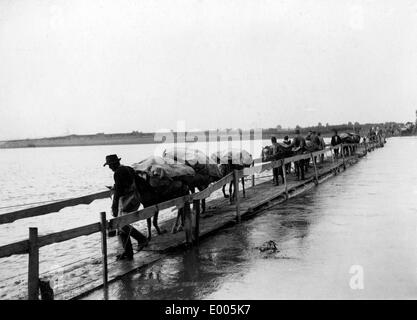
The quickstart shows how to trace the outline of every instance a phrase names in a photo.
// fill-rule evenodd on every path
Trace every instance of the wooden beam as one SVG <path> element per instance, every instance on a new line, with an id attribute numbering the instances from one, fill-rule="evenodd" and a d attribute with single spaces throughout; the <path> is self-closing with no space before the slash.
<path id="1" fill-rule="evenodd" d="M 207 188 L 200 192 L 196 193 L 192 195 L 192 199 L 197 200 L 201 200 L 207 198 L 215 191 L 222 188 L 224 185 L 233 181 L 233 173 L 230 173 L 224 177 L 220 180 L 208 186 Z"/>
<path id="2" fill-rule="evenodd" d="M 288 199 L 288 188 L 287 184 L 286 171 L 285 165 L 282 166 L 283 173 L 284 185 L 286 198 Z"/>
<path id="3" fill-rule="evenodd" d="M 142 210 L 127 214 L 117 217 L 113 219 L 109 220 L 108 227 L 109 230 L 114 230 L 119 229 L 126 225 L 142 220 L 144 220 L 152 217 L 160 210 L 155 206 L 151 206 L 153 207 L 148 207 Z"/>
<path id="4" fill-rule="evenodd" d="M 192 244 L 193 240 L 192 227 L 192 218 L 191 214 L 190 203 L 188 202 L 186 202 L 184 206 L 184 217 L 185 221 L 184 222 L 186 241 L 187 244 Z"/>
<path id="5" fill-rule="evenodd" d="M 109 230 L 114 230 L 122 227 L 125 225 L 150 218 L 154 216 L 156 212 L 169 208 L 176 206 L 179 208 L 183 207 L 185 202 L 193 201 L 193 195 L 185 195 L 187 196 L 180 197 L 164 202 L 158 204 L 147 208 L 120 216 L 109 220 L 108 227 Z"/>
<path id="6" fill-rule="evenodd" d="M 8 256 L 16 254 L 24 254 L 28 253 L 29 247 L 29 241 L 27 240 L 23 240 L 21 241 L 6 245 L 0 247 L 0 258 L 8 257 Z"/>
<path id="7" fill-rule="evenodd" d="M 238 170 L 234 170 L 234 181 L 235 195 L 236 213 L 236 221 L 239 223 L 241 219 L 240 214 L 240 207 L 239 188 L 239 172 Z"/>
<path id="8" fill-rule="evenodd" d="M 105 290 L 107 289 L 108 285 L 108 274 L 107 243 L 107 227 L 106 212 L 101 212 L 100 215 L 101 238 L 102 259 L 103 275 L 103 286 Z"/>
<path id="9" fill-rule="evenodd" d="M 88 195 L 76 198 L 69 199 L 44 205 L 26 209 L 16 211 L 0 215 L 0 224 L 10 223 L 17 220 L 57 212 L 66 207 L 74 206 L 82 204 L 89 204 L 95 200 L 101 199 L 105 198 L 110 197 L 110 191 L 104 191 L 97 193 Z"/>
<path id="10" fill-rule="evenodd" d="M 200 206 L 201 200 L 194 200 L 193 203 L 193 207 L 195 214 L 195 222 L 194 237 L 195 241 L 198 245 L 199 241 L 200 231 Z"/>
<path id="11" fill-rule="evenodd" d="M 311 155 L 311 161 L 312 159 L 315 175 L 315 183 L 318 184 L 318 174 L 316 165 L 315 156 L 314 157 L 312 152 Z"/>
<path id="12" fill-rule="evenodd" d="M 39 300 L 39 257 L 38 234 L 38 228 L 29 228 L 29 248 L 28 271 L 28 300 Z"/>
<path id="13" fill-rule="evenodd" d="M 38 243 L 39 247 L 47 246 L 48 245 L 65 241 L 82 236 L 86 236 L 101 231 L 101 227 L 100 223 L 95 223 L 87 225 L 54 233 L 42 236 L 38 238 Z"/>

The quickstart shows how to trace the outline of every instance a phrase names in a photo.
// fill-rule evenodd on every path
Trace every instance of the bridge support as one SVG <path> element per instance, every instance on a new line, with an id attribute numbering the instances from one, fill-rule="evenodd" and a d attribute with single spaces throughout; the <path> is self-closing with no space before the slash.
<path id="1" fill-rule="evenodd" d="M 29 249 L 28 280 L 28 300 L 39 300 L 39 258 L 38 235 L 38 229 L 30 227 L 29 230 Z"/>

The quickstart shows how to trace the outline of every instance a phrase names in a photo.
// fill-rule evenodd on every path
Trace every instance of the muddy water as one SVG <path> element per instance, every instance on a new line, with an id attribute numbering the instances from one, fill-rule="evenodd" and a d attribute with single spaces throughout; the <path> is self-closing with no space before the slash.
<path id="1" fill-rule="evenodd" d="M 371 153 L 354 166 L 304 195 L 272 208 L 252 219 L 225 230 L 201 242 L 200 246 L 186 252 L 178 252 L 139 272 L 128 275 L 109 286 L 109 299 L 339 299 L 417 299 L 417 173 L 417 138 L 391 138 L 384 148 Z M 275 241 L 279 250 L 275 253 L 261 252 L 257 247 L 269 240 Z M 103 299 L 103 292 L 99 290 L 89 295 L 86 299 Z"/>

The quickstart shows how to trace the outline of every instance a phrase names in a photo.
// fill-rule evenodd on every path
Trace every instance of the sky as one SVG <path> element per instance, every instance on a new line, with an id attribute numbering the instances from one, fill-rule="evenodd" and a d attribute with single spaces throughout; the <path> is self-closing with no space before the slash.
<path id="1" fill-rule="evenodd" d="M 417 107 L 417 1 L 399 0 L 352 1 L 316 0 L 100 0 L 43 1 L 37 0 L 0 0 L 0 140 L 34 138 L 72 134 L 106 133 L 176 129 L 180 121 L 188 129 L 286 127 L 354 122 L 414 121 Z"/>

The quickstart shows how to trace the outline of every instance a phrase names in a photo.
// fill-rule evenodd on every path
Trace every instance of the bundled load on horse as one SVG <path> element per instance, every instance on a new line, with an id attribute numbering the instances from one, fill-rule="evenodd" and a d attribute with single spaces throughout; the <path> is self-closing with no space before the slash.
<path id="1" fill-rule="evenodd" d="M 339 136 L 341 139 L 343 143 L 359 143 L 361 138 L 360 135 L 359 135 L 355 133 L 343 133 L 339 134 Z"/>
<path id="2" fill-rule="evenodd" d="M 156 188 L 169 186 L 173 180 L 177 180 L 183 177 L 193 177 L 195 173 L 194 169 L 189 166 L 180 163 L 176 163 L 172 160 L 156 156 L 151 156 L 137 163 L 132 164 L 131 166 L 137 173 L 144 174 L 148 177 L 150 185 Z"/>
<path id="3" fill-rule="evenodd" d="M 247 151 L 243 149 L 232 148 L 232 149 L 223 150 L 218 152 L 211 155 L 211 159 L 217 163 L 220 164 L 230 164 L 230 163 L 234 165 L 244 167 L 248 167 L 252 165 L 253 161 L 252 155 Z"/>
<path id="4" fill-rule="evenodd" d="M 202 191 L 208 187 L 212 183 L 221 179 L 222 175 L 217 164 L 201 151 L 197 149 L 185 148 L 180 148 L 176 147 L 176 148 L 164 151 L 163 158 L 169 161 L 173 161 L 179 164 L 185 165 L 195 170 L 195 176 L 181 176 L 178 180 L 187 185 L 191 192 L 195 193 L 196 189 Z M 201 213 L 205 213 L 205 199 L 202 199 L 202 209 Z"/>
<path id="5" fill-rule="evenodd" d="M 201 151 L 197 149 L 185 148 L 172 148 L 174 149 L 165 150 L 162 157 L 168 161 L 176 161 L 174 162 L 187 165 L 193 168 L 197 174 L 199 174 L 210 177 L 214 180 L 219 180 L 222 176 L 216 162 L 209 158 L 206 154 Z"/>
<path id="6" fill-rule="evenodd" d="M 262 152 L 261 157 L 263 162 L 267 162 L 281 159 L 292 156 L 293 154 L 292 149 L 289 145 L 282 143 L 276 143 L 276 152 L 274 155 L 274 147 L 271 145 L 265 146 L 262 150 Z"/>
<path id="7" fill-rule="evenodd" d="M 246 167 L 250 167 L 253 163 L 253 159 L 251 154 L 245 150 L 232 148 L 230 149 L 219 151 L 211 155 L 211 159 L 216 162 L 219 166 L 220 171 L 223 177 L 227 175 L 235 170 L 241 170 Z M 230 201 L 233 202 L 235 197 L 235 190 L 232 195 L 233 181 L 229 185 L 229 195 L 226 194 L 224 185 L 222 189 L 223 194 L 226 198 L 230 197 Z M 244 176 L 242 177 L 242 182 L 243 194 L 245 198 Z"/>
<path id="8" fill-rule="evenodd" d="M 321 150 L 320 146 L 315 143 L 314 142 L 310 140 L 306 140 L 305 149 L 305 151 L 309 152 L 313 152 L 316 151 Z"/>

